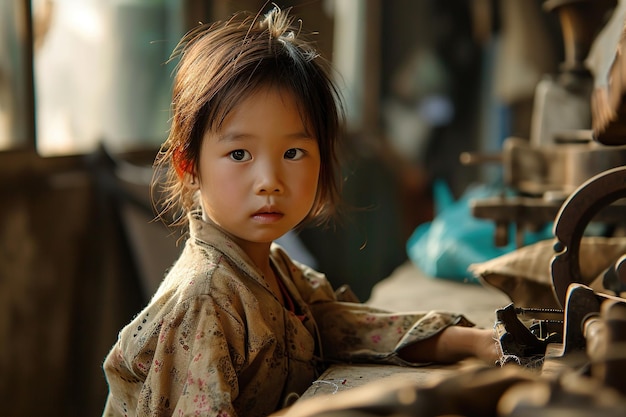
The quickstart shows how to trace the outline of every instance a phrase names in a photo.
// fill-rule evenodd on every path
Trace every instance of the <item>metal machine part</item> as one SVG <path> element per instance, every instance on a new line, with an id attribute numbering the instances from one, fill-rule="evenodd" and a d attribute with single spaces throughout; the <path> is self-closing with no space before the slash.
<path id="1" fill-rule="evenodd" d="M 579 256 L 580 242 L 587 226 L 600 210 L 623 198 L 626 198 L 626 165 L 608 170 L 591 178 L 577 189 L 563 204 L 556 218 L 554 226 L 554 233 L 557 241 L 554 248 L 556 253 L 551 264 L 551 269 L 554 293 L 560 304 L 564 306 L 568 289 L 571 283 L 584 283 L 581 278 Z M 623 205 L 618 205 L 617 208 L 622 208 L 622 214 L 615 210 L 615 220 L 621 220 L 626 219 Z"/>
<path id="2" fill-rule="evenodd" d="M 585 60 L 588 55 L 594 40 L 607 21 L 607 16 L 616 8 L 617 0 L 546 0 L 543 4 L 544 10 L 557 15 L 560 23 L 564 49 L 564 59 L 560 66 L 560 72 L 554 76 L 546 76 L 536 87 L 530 135 L 530 144 L 535 147 L 552 144 L 556 136 L 562 133 L 574 130 L 587 129 L 591 128 L 591 96 L 593 88 L 593 76 L 585 64 Z"/>
<path id="3" fill-rule="evenodd" d="M 626 395 L 626 380 L 623 376 L 626 371 L 626 299 L 594 292 L 591 288 L 581 284 L 571 284 L 566 293 L 565 310 L 543 309 L 521 309 L 511 304 L 496 311 L 497 319 L 495 329 L 502 351 L 502 365 L 512 362 L 536 368 L 541 367 L 542 375 L 559 374 L 565 368 L 586 369 L 585 372 L 605 386 L 609 386 Z"/>
<path id="4" fill-rule="evenodd" d="M 517 363 L 541 366 L 542 376 L 560 376 L 570 369 L 600 382 L 599 386 L 611 388 L 622 395 L 626 395 L 626 301 L 626 255 L 620 256 L 604 274 L 602 284 L 608 294 L 595 292 L 582 278 L 579 251 L 582 238 L 591 221 L 616 224 L 626 222 L 626 136 L 618 134 L 615 126 L 623 126 L 623 118 L 616 121 L 608 141 L 597 140 L 588 128 L 572 125 L 570 129 L 535 129 L 530 141 L 517 138 L 508 138 L 499 157 L 464 156 L 467 161 L 501 162 L 505 170 L 505 184 L 519 191 L 519 196 L 475 201 L 472 207 L 474 216 L 494 220 L 496 224 L 496 244 L 506 244 L 509 236 L 504 233 L 510 223 L 516 223 L 519 236 L 524 228 L 540 226 L 554 220 L 555 254 L 550 265 L 554 295 L 564 310 L 547 311 L 516 309 L 512 304 L 497 311 L 496 331 L 505 357 L 508 353 L 515 360 L 518 355 L 527 359 Z M 562 22 L 567 58 L 564 67 L 570 81 L 584 78 L 583 61 L 593 35 L 601 21 L 602 7 L 614 7 L 615 1 L 549 0 L 543 4 L 558 11 Z M 546 123 L 553 114 L 549 106 L 543 106 L 533 121 L 539 124 Z M 598 13 L 588 19 L 584 14 L 597 6 Z M 578 40 L 580 34 L 582 47 L 577 51 Z M 557 316 L 546 318 L 547 313 Z"/>
<path id="5" fill-rule="evenodd" d="M 460 156 L 463 164 L 491 163 L 498 162 L 502 164 L 504 185 L 518 195 L 472 201 L 471 206 L 474 217 L 493 220 L 496 224 L 495 244 L 499 246 L 507 245 L 510 241 L 509 226 L 513 222 L 517 227 L 516 240 L 517 246 L 522 246 L 524 230 L 536 230 L 553 221 L 565 199 L 588 179 L 604 171 L 626 164 L 626 140 L 619 146 L 608 146 L 597 142 L 593 136 L 591 116 L 591 97 L 594 78 L 585 65 L 585 60 L 596 38 L 616 8 L 617 0 L 546 0 L 543 5 L 545 10 L 558 16 L 564 45 L 565 55 L 558 74 L 545 78 L 537 87 L 533 109 L 530 138 L 509 137 L 504 141 L 501 153 L 497 155 L 486 155 L 467 153 Z"/>
<path id="6" fill-rule="evenodd" d="M 599 314 L 586 320 L 583 328 L 586 341 L 586 351 L 591 363 L 591 374 L 605 384 L 618 390 L 622 395 L 626 395 L 626 380 L 624 376 L 626 372 L 626 351 L 623 347 L 626 343 L 626 299 L 607 299 L 602 301 Z"/>
<path id="7" fill-rule="evenodd" d="M 518 138 L 509 138 L 504 142 L 502 160 L 505 169 L 504 176 L 505 184 L 518 192 L 517 196 L 505 196 L 474 200 L 469 204 L 474 217 L 493 220 L 496 225 L 495 243 L 499 246 L 506 246 L 510 240 L 509 231 L 509 224 L 515 224 L 517 229 L 516 242 L 518 247 L 523 245 L 523 234 L 525 230 L 536 230 L 554 220 L 566 198 L 590 178 L 615 167 L 626 165 L 626 146 L 614 147 L 599 145 L 589 138 L 582 140 L 582 133 L 578 132 L 576 139 L 568 142 L 564 140 L 551 146 L 533 147 L 525 140 Z M 596 221 L 613 221 L 621 212 L 614 209 L 608 209 Z"/>
<path id="8" fill-rule="evenodd" d="M 614 264 L 605 271 L 603 278 L 603 287 L 619 296 L 626 291 L 626 255 L 622 255 Z"/>
<path id="9" fill-rule="evenodd" d="M 558 137 L 552 144 L 539 147 L 533 147 L 525 140 L 518 138 L 508 138 L 503 144 L 503 159 L 504 165 L 509 168 L 505 171 L 505 182 L 515 189 L 526 195 L 541 197 L 546 201 L 561 202 L 585 181 L 595 175 L 612 168 L 626 164 L 626 146 L 612 147 L 600 145 L 592 140 L 587 131 L 573 131 Z"/>
<path id="10" fill-rule="evenodd" d="M 497 310 L 494 331 L 499 342 L 502 355 L 501 364 L 506 364 L 508 360 L 518 362 L 525 358 L 530 361 L 544 356 L 548 342 L 562 342 L 563 310 L 541 310 L 516 308 L 512 303 L 502 308 Z M 541 316 L 555 316 L 556 320 L 528 318 L 532 313 Z"/>

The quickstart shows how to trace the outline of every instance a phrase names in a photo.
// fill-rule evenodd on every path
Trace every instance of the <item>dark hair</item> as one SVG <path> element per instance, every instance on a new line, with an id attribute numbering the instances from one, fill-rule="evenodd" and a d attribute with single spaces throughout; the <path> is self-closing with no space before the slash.
<path id="1" fill-rule="evenodd" d="M 172 55 L 179 58 L 173 88 L 171 130 L 155 161 L 156 173 L 166 170 L 164 180 L 165 204 L 161 212 L 174 211 L 174 224 L 184 224 L 187 212 L 194 209 L 196 204 L 192 191 L 186 186 L 183 177 L 185 172 L 196 174 L 201 145 L 205 132 L 219 130 L 225 118 L 233 108 L 261 87 L 269 86 L 287 90 L 294 95 L 305 125 L 312 129 L 320 150 L 321 164 L 317 195 L 310 213 L 305 220 L 323 223 L 334 216 L 340 199 L 341 179 L 337 150 L 344 113 L 338 90 L 330 76 L 330 66 L 301 35 L 301 21 L 296 25 L 288 11 L 275 7 L 262 18 L 243 12 L 236 14 L 228 21 L 199 26 L 184 36 Z"/>

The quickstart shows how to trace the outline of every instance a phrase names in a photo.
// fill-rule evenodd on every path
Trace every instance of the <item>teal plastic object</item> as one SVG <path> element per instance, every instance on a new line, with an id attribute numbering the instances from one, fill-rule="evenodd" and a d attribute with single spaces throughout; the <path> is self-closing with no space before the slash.
<path id="1" fill-rule="evenodd" d="M 483 262 L 516 250 L 515 238 L 505 247 L 495 247 L 495 223 L 489 220 L 475 218 L 471 213 L 470 200 L 497 196 L 503 193 L 502 186 L 482 184 L 469 187 L 459 199 L 455 201 L 453 195 L 444 181 L 434 181 L 433 188 L 436 215 L 433 220 L 418 226 L 407 241 L 407 250 L 408 258 L 423 272 L 431 277 L 470 283 L 480 283 L 468 270 L 470 264 Z M 552 221 L 537 232 L 525 232 L 524 237 L 524 245 L 554 237 L 552 230 Z M 511 224 L 510 236 L 515 236 L 515 225 Z"/>

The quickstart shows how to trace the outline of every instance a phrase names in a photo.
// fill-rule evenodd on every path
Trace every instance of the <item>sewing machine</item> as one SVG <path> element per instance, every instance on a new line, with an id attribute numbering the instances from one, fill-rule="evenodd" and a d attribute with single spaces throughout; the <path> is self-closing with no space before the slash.
<path id="1" fill-rule="evenodd" d="M 619 24 L 621 10 L 615 0 L 546 0 L 543 5 L 546 11 L 557 14 L 561 25 L 565 54 L 565 58 L 557 75 L 547 76 L 537 84 L 529 138 L 511 137 L 505 139 L 500 154 L 495 157 L 478 153 L 466 153 L 460 156 L 463 164 L 476 164 L 496 160 L 502 163 L 504 186 L 515 191 L 516 195 L 477 200 L 472 203 L 472 213 L 475 217 L 493 220 L 496 225 L 495 244 L 502 247 L 509 243 L 509 224 L 516 225 L 516 242 L 518 247 L 523 245 L 523 234 L 525 230 L 536 230 L 555 219 L 565 199 L 586 181 L 595 175 L 615 167 L 626 165 L 626 136 L 620 141 L 620 123 L 613 123 L 617 117 L 604 117 L 604 127 L 598 124 L 600 117 L 592 116 L 592 103 L 596 114 L 601 107 L 594 87 L 598 82 L 586 64 L 585 60 L 602 30 L 608 30 L 606 26 L 611 17 Z M 612 207 L 597 213 L 596 221 L 614 223 L 620 220 L 626 212 L 619 207 Z"/>
<path id="2" fill-rule="evenodd" d="M 518 227 L 518 237 L 526 229 L 554 222 L 555 244 L 551 271 L 555 297 L 562 308 L 523 308 L 510 304 L 496 310 L 495 328 L 505 355 L 503 361 L 508 359 L 533 367 L 543 376 L 554 377 L 532 380 L 538 384 L 524 387 L 530 398 L 537 388 L 545 388 L 542 381 L 551 381 L 551 388 L 525 402 L 515 415 L 585 415 L 585 404 L 575 404 L 582 397 L 577 397 L 567 410 L 558 408 L 561 403 L 553 397 L 561 395 L 561 401 L 567 402 L 566 394 L 555 381 L 569 369 L 609 389 L 585 394 L 600 398 L 600 391 L 626 395 L 626 357 L 623 346 L 626 341 L 626 299 L 621 297 L 626 290 L 626 255 L 619 258 L 605 273 L 603 283 L 608 293 L 596 293 L 581 278 L 578 252 L 583 234 L 591 221 L 614 223 L 626 220 L 626 206 L 620 201 L 626 197 L 626 129 L 620 125 L 625 119 L 620 117 L 621 88 L 606 90 L 615 116 L 599 117 L 590 103 L 599 104 L 592 74 L 583 64 L 594 39 L 606 21 L 606 16 L 617 6 L 614 0 L 549 0 L 544 3 L 547 10 L 558 13 L 561 19 L 566 47 L 566 59 L 558 76 L 541 82 L 538 91 L 531 139 L 508 138 L 498 160 L 503 163 L 507 185 L 518 191 L 518 196 L 476 200 L 471 210 L 475 216 L 496 221 L 496 243 L 508 243 L 508 226 L 514 222 Z M 419 368 L 358 364 L 332 365 L 301 398 L 305 401 L 321 395 L 333 395 L 375 381 L 398 376 L 409 389 L 416 383 L 431 386 L 437 381 L 459 373 L 463 366 L 431 366 Z M 603 416 L 621 415 L 623 409 L 605 409 Z M 490 159 L 480 155 L 463 155 L 473 162 Z M 617 59 L 611 71 L 621 73 L 621 62 Z M 357 408 L 363 399 L 357 398 L 353 402 Z M 349 408 L 350 402 L 345 401 L 339 405 Z M 453 299 L 454 291 L 450 291 L 447 298 Z M 569 414 L 575 410 L 584 414 Z"/>
<path id="3" fill-rule="evenodd" d="M 475 201 L 472 207 L 473 216 L 496 221 L 496 244 L 506 244 L 509 238 L 506 232 L 510 223 L 516 223 L 519 236 L 526 229 L 554 221 L 554 256 L 550 266 L 554 293 L 562 309 L 524 309 L 511 304 L 497 311 L 496 327 L 504 350 L 514 360 L 539 360 L 542 374 L 557 375 L 566 368 L 577 369 L 621 394 L 626 396 L 626 356 L 622 345 L 626 342 L 626 299 L 621 297 L 626 291 L 626 255 L 620 257 L 603 275 L 602 285 L 607 291 L 600 293 L 593 290 L 581 279 L 579 251 L 581 239 L 590 223 L 623 224 L 626 218 L 626 117 L 624 113 L 622 77 L 626 68 L 620 50 L 625 45 L 621 38 L 625 19 L 624 6 L 615 1 L 548 0 L 543 3 L 547 11 L 558 13 L 562 27 L 566 58 L 557 77 L 544 80 L 537 86 L 530 140 L 511 138 L 505 140 L 501 157 L 506 185 L 518 191 L 520 195 Z M 592 72 L 585 63 L 594 43 L 616 41 L 616 45 L 596 45 Z M 605 56 L 597 55 L 604 46 Z M 607 67 L 599 65 L 602 58 Z"/>

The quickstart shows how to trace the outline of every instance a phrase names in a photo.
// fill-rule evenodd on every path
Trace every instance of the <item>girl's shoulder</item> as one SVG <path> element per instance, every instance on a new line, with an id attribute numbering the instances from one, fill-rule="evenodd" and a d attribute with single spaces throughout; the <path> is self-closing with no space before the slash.
<path id="1" fill-rule="evenodd" d="M 237 280 L 241 274 L 226 258 L 223 253 L 209 246 L 202 245 L 195 242 L 187 242 L 179 257 L 167 273 L 155 296 L 164 292 L 175 293 L 177 297 L 188 298 L 197 295 L 214 294 L 220 287 L 229 281 Z"/>
<path id="2" fill-rule="evenodd" d="M 207 303 L 219 305 L 226 294 L 232 294 L 232 289 L 240 279 L 236 270 L 216 251 L 212 251 L 197 245 L 186 244 L 179 257 L 166 274 L 159 287 L 141 313 L 136 316 L 129 326 L 156 325 L 168 317 L 183 314 L 190 304 Z"/>

